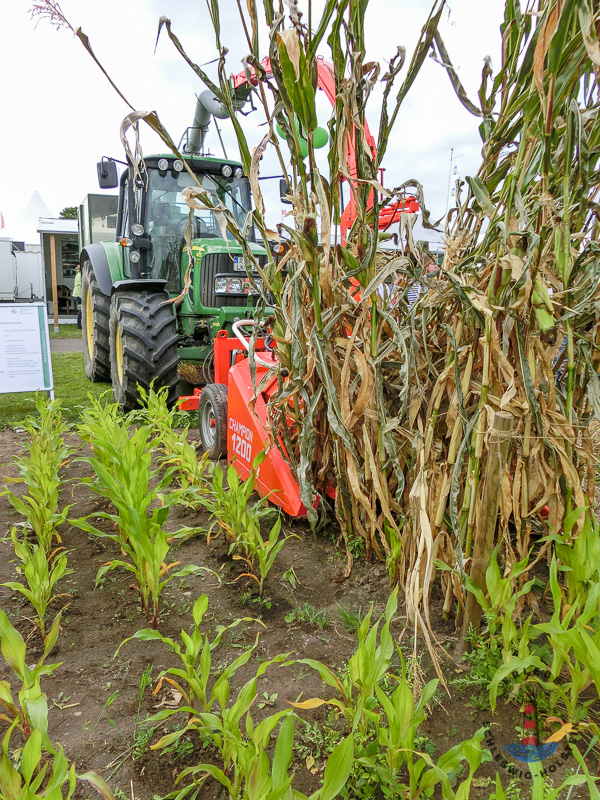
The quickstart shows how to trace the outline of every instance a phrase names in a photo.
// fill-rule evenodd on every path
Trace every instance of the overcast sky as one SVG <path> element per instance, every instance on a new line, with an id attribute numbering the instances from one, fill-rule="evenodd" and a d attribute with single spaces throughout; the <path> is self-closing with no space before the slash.
<path id="1" fill-rule="evenodd" d="M 53 215 L 66 206 L 79 205 L 87 193 L 98 192 L 96 162 L 103 156 L 123 157 L 118 128 L 128 110 L 78 40 L 67 30 L 55 30 L 46 19 L 30 19 L 31 0 L 4 1 L 0 31 L 0 155 L 0 209 L 6 222 L 0 236 L 26 237 L 20 218 L 33 192 L 38 191 Z M 176 142 L 192 121 L 196 94 L 204 88 L 164 34 L 154 52 L 159 16 L 167 15 L 191 58 L 204 65 L 216 55 L 209 15 L 202 0 L 62 0 L 61 6 L 70 23 L 86 32 L 97 56 L 126 97 L 137 109 L 156 110 Z M 394 187 L 410 177 L 421 181 L 433 217 L 441 217 L 446 211 L 451 147 L 462 176 L 476 172 L 480 161 L 481 143 L 477 129 L 479 121 L 461 106 L 443 69 L 429 58 L 403 106 L 385 160 L 385 185 Z M 451 0 L 442 15 L 441 33 L 469 95 L 475 100 L 485 55 L 491 55 L 494 69 L 499 68 L 503 0 Z M 431 5 L 430 0 L 370 0 L 367 21 L 368 58 L 380 61 L 383 70 L 399 44 L 407 47 L 408 61 Z M 239 72 L 246 50 L 239 25 L 236 0 L 220 0 L 222 40 L 229 49 L 228 71 Z M 251 148 L 263 137 L 258 110 L 244 120 Z M 281 218 L 276 180 L 265 193 L 271 223 Z M 231 123 L 220 122 L 229 158 L 238 156 Z M 145 153 L 163 149 L 146 126 L 141 135 Z M 267 152 L 262 164 L 262 175 L 279 173 L 276 159 Z M 223 154 L 213 125 L 206 140 L 215 155 Z M 319 123 L 325 128 L 330 108 L 320 92 Z M 376 100 L 366 114 L 375 134 L 380 109 Z M 206 68 L 214 76 L 214 65 Z"/>

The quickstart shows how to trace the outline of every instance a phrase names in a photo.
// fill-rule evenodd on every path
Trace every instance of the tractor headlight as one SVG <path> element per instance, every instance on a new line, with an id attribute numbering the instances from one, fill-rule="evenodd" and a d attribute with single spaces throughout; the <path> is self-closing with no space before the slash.
<path id="1" fill-rule="evenodd" d="M 160 160 L 159 158 L 157 165 L 159 170 L 164 171 L 168 170 L 169 163 L 167 159 L 165 158 L 161 158 Z"/>
<path id="2" fill-rule="evenodd" d="M 235 277 L 215 277 L 214 284 L 214 294 L 255 295 L 262 291 L 263 285 L 261 278 L 255 278 L 256 290 L 249 280 Z"/>
<path id="3" fill-rule="evenodd" d="M 221 173 L 224 178 L 229 178 L 232 176 L 233 172 L 233 168 L 231 165 L 227 164 L 223 164 L 220 169 Z"/>
<path id="4" fill-rule="evenodd" d="M 243 170 L 241 167 L 237 167 L 234 171 L 234 177 L 239 180 L 243 177 Z"/>
<path id="5" fill-rule="evenodd" d="M 140 224 L 136 223 L 131 226 L 131 231 L 133 235 L 137 237 L 141 237 L 144 233 L 144 227 Z"/>
<path id="6" fill-rule="evenodd" d="M 132 250 L 129 257 L 131 263 L 138 263 L 140 260 L 141 256 L 140 252 L 136 250 Z"/>
<path id="7" fill-rule="evenodd" d="M 173 168 L 176 172 L 180 172 L 184 169 L 184 165 L 182 161 L 178 159 L 173 162 Z"/>

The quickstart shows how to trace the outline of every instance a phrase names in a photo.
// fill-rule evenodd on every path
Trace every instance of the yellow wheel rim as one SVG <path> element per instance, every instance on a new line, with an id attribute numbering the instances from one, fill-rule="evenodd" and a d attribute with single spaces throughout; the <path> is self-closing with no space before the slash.
<path id="1" fill-rule="evenodd" d="M 86 311 L 85 324 L 85 335 L 89 359 L 92 360 L 93 356 L 93 317 L 91 297 L 91 293 L 88 288 L 86 295 L 85 313 Z"/>
<path id="2" fill-rule="evenodd" d="M 118 323 L 116 327 L 115 338 L 115 354 L 116 362 L 119 384 L 123 384 L 123 354 L 121 334 L 120 328 Z"/>

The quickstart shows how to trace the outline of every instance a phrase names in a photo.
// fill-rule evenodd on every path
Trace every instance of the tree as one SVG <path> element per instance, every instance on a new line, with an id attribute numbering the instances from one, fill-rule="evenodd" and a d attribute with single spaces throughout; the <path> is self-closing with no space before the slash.
<path id="1" fill-rule="evenodd" d="M 77 206 L 73 207 L 65 207 L 60 213 L 59 217 L 65 219 L 77 219 Z"/>

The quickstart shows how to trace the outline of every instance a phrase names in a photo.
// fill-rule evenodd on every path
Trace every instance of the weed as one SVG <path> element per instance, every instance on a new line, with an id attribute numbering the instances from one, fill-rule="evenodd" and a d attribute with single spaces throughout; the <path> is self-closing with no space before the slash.
<path id="1" fill-rule="evenodd" d="M 259 702 L 257 708 L 262 709 L 268 706 L 273 706 L 279 695 L 278 693 L 269 694 L 266 690 L 262 695 L 263 699 Z"/>
<path id="2" fill-rule="evenodd" d="M 194 752 L 194 744 L 189 736 L 183 736 L 164 748 L 162 752 L 171 754 L 175 761 L 182 761 Z M 203 746 L 208 746 L 209 742 L 205 738 Z"/>
<path id="3" fill-rule="evenodd" d="M 341 619 L 344 626 L 348 631 L 353 633 L 358 630 L 364 618 L 362 607 L 359 607 L 358 610 L 350 609 L 344 609 L 341 605 L 337 604 Z"/>
<path id="4" fill-rule="evenodd" d="M 287 624 L 300 623 L 307 624 L 311 626 L 316 627 L 320 630 L 325 630 L 329 627 L 330 623 L 326 608 L 318 611 L 310 604 L 305 602 L 300 605 L 293 608 L 284 618 Z"/>

